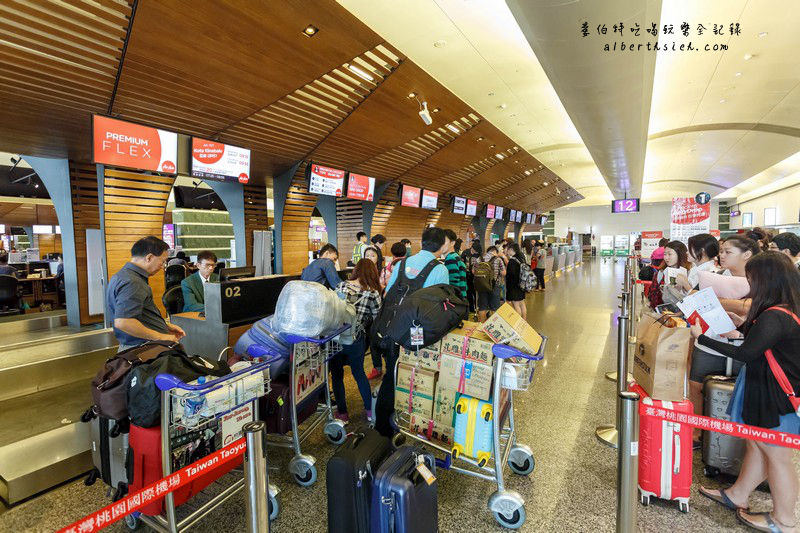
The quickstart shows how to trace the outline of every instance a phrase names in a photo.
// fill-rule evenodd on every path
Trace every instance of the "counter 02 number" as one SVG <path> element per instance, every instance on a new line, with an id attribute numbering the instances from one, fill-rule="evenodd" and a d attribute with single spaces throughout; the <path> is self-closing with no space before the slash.
<path id="1" fill-rule="evenodd" d="M 225 290 L 225 297 L 227 298 L 231 298 L 240 297 L 241 295 L 241 287 L 239 286 L 235 286 L 231 287 L 226 287 Z"/>

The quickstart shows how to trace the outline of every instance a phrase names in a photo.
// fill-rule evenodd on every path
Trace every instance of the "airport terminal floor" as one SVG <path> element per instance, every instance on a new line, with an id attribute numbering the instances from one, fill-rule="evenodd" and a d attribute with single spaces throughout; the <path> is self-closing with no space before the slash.
<path id="1" fill-rule="evenodd" d="M 538 365 L 532 389 L 515 397 L 519 441 L 528 444 L 534 451 L 537 466 L 529 478 L 507 475 L 508 486 L 526 499 L 527 521 L 520 531 L 613 531 L 615 527 L 616 452 L 598 443 L 593 432 L 598 425 L 612 421 L 614 414 L 614 385 L 603 377 L 615 364 L 617 301 L 625 261 L 596 258 L 563 273 L 550 282 L 546 292 L 527 295 L 528 320 L 549 339 L 546 360 Z M 108 503 L 102 482 L 87 488 L 79 478 L 0 513 L 0 531 L 49 531 L 67 524 Z M 744 531 L 732 512 L 696 494 L 700 482 L 717 487 L 722 481 L 705 480 L 698 451 L 694 461 L 694 480 L 689 514 L 679 512 L 674 502 L 654 502 L 648 507 L 637 505 L 639 531 L 653 532 L 676 531 Z M 280 516 L 272 525 L 272 532 L 326 532 L 326 483 L 319 482 L 310 488 L 298 487 L 285 472 L 289 452 L 269 450 L 270 482 L 279 486 Z M 439 471 L 439 530 L 445 532 L 501 531 L 485 507 L 493 488 L 489 483 L 451 473 Z M 244 499 L 234 497 L 195 527 L 196 531 L 239 531 L 244 529 Z M 325 478 L 325 463 L 335 450 L 319 433 L 309 444 L 320 465 L 320 481 Z M 757 492 L 751 500 L 751 508 L 757 511 L 770 509 L 767 493 Z M 351 378 L 347 378 L 347 394 L 354 404 L 358 394 Z M 353 410 L 351 426 L 361 419 L 363 413 Z M 126 531 L 122 523 L 114 525 L 111 530 Z"/>

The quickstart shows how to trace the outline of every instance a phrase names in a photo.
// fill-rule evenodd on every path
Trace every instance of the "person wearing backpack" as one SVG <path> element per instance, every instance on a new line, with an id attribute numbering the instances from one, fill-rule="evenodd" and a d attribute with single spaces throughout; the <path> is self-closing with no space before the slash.
<path id="1" fill-rule="evenodd" d="M 381 291 L 377 268 L 372 260 L 363 258 L 356 265 L 348 281 L 340 282 L 335 291 L 345 300 L 354 305 L 356 312 L 356 323 L 352 325 L 354 342 L 350 345 L 342 343 L 342 350 L 329 361 L 329 366 L 333 391 L 337 407 L 336 418 L 345 421 L 349 421 L 344 384 L 344 366 L 349 365 L 361 395 L 367 418 L 372 419 L 371 391 L 368 379 L 364 370 L 364 361 L 366 349 L 366 337 L 364 333 L 372 321 L 377 317 L 381 302 Z"/>
<path id="2" fill-rule="evenodd" d="M 420 252 L 401 260 L 395 267 L 387 285 L 382 310 L 372 327 L 373 344 L 379 344 L 380 329 L 386 327 L 386 322 L 381 318 L 390 319 L 392 310 L 396 308 L 406 296 L 422 288 L 449 283 L 448 269 L 437 258 L 445 251 L 445 231 L 437 227 L 428 227 L 423 232 Z M 376 402 L 375 413 L 375 429 L 384 436 L 390 437 L 394 434 L 390 421 L 394 408 L 394 373 L 395 363 L 399 353 L 398 346 L 393 343 L 389 346 L 382 346 L 386 361 L 386 368 Z"/>
<path id="3" fill-rule="evenodd" d="M 463 299 L 467 299 L 466 266 L 460 258 L 456 249 L 456 244 L 460 245 L 460 241 L 453 230 L 449 229 L 445 229 L 446 245 L 446 254 L 444 260 L 444 264 L 448 270 L 449 278 L 449 284 L 458 289 Z"/>
<path id="4" fill-rule="evenodd" d="M 522 286 L 522 270 L 523 266 L 520 259 L 524 260 L 524 256 L 520 249 L 519 245 L 515 243 L 510 243 L 506 248 L 506 253 L 509 259 L 506 269 L 506 299 L 524 320 L 527 316 L 525 301 L 526 294 Z M 530 275 L 530 270 L 527 264 L 525 264 L 526 272 Z"/>
<path id="5" fill-rule="evenodd" d="M 476 265 L 474 272 L 474 281 L 477 293 L 478 321 L 483 323 L 487 318 L 490 311 L 496 311 L 502 304 L 502 285 L 505 280 L 506 268 L 504 261 L 500 256 L 497 246 L 492 246 L 488 248 L 481 262 Z"/>
<path id="6" fill-rule="evenodd" d="M 470 313 L 475 313 L 477 309 L 476 292 L 474 280 L 474 268 L 479 263 L 482 256 L 482 249 L 480 240 L 476 238 L 472 242 L 471 247 L 463 251 L 461 257 L 466 267 L 467 289 L 467 297 L 470 307 L 469 309 Z"/>
<path id="7" fill-rule="evenodd" d="M 533 290 L 541 292 L 545 290 L 545 282 L 544 273 L 546 265 L 547 252 L 542 242 L 537 241 L 534 247 L 534 252 L 531 265 L 537 280 L 537 288 Z"/>

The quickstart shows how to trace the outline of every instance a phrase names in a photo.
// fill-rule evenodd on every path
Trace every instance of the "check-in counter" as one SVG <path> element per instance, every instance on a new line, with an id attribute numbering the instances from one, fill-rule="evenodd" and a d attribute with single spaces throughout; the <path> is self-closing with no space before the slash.
<path id="1" fill-rule="evenodd" d="M 221 282 L 204 284 L 205 313 L 185 312 L 171 315 L 170 321 L 184 330 L 187 336 L 181 341 L 188 353 L 200 355 L 216 359 L 225 348 L 234 345 L 242 334 L 256 321 L 274 313 L 276 304 L 281 291 L 289 281 L 300 279 L 300 275 L 272 275 Z M 352 269 L 347 269 L 339 272 L 340 278 L 346 279 Z"/>

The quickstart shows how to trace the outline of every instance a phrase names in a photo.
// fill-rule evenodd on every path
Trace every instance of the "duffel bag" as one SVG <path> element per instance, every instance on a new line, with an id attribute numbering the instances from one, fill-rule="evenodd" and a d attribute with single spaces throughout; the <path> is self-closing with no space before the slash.
<path id="1" fill-rule="evenodd" d="M 423 330 L 423 339 L 422 346 L 429 346 L 439 341 L 466 317 L 468 309 L 468 302 L 461 298 L 459 290 L 448 284 L 439 284 L 420 289 L 405 297 L 399 305 L 394 316 L 387 326 L 386 336 L 407 349 L 412 350 L 415 346 L 411 344 L 411 327 L 421 326 Z"/>
<path id="2" fill-rule="evenodd" d="M 210 360 L 199 356 L 189 356 L 182 350 L 172 350 L 145 364 L 140 364 L 128 373 L 127 388 L 128 411 L 132 423 L 138 426 L 146 428 L 155 426 L 160 422 L 161 398 L 161 392 L 155 384 L 155 377 L 160 374 L 170 374 L 187 383 L 192 381 L 201 376 L 221 377 L 231 372 L 227 362 Z"/>
<path id="3" fill-rule="evenodd" d="M 114 420 L 122 420 L 127 419 L 128 415 L 126 378 L 130 371 L 136 366 L 154 359 L 166 351 L 175 350 L 182 350 L 182 345 L 166 341 L 150 341 L 120 352 L 107 360 L 91 382 L 91 389 L 93 404 L 91 410 L 93 414 Z"/>

